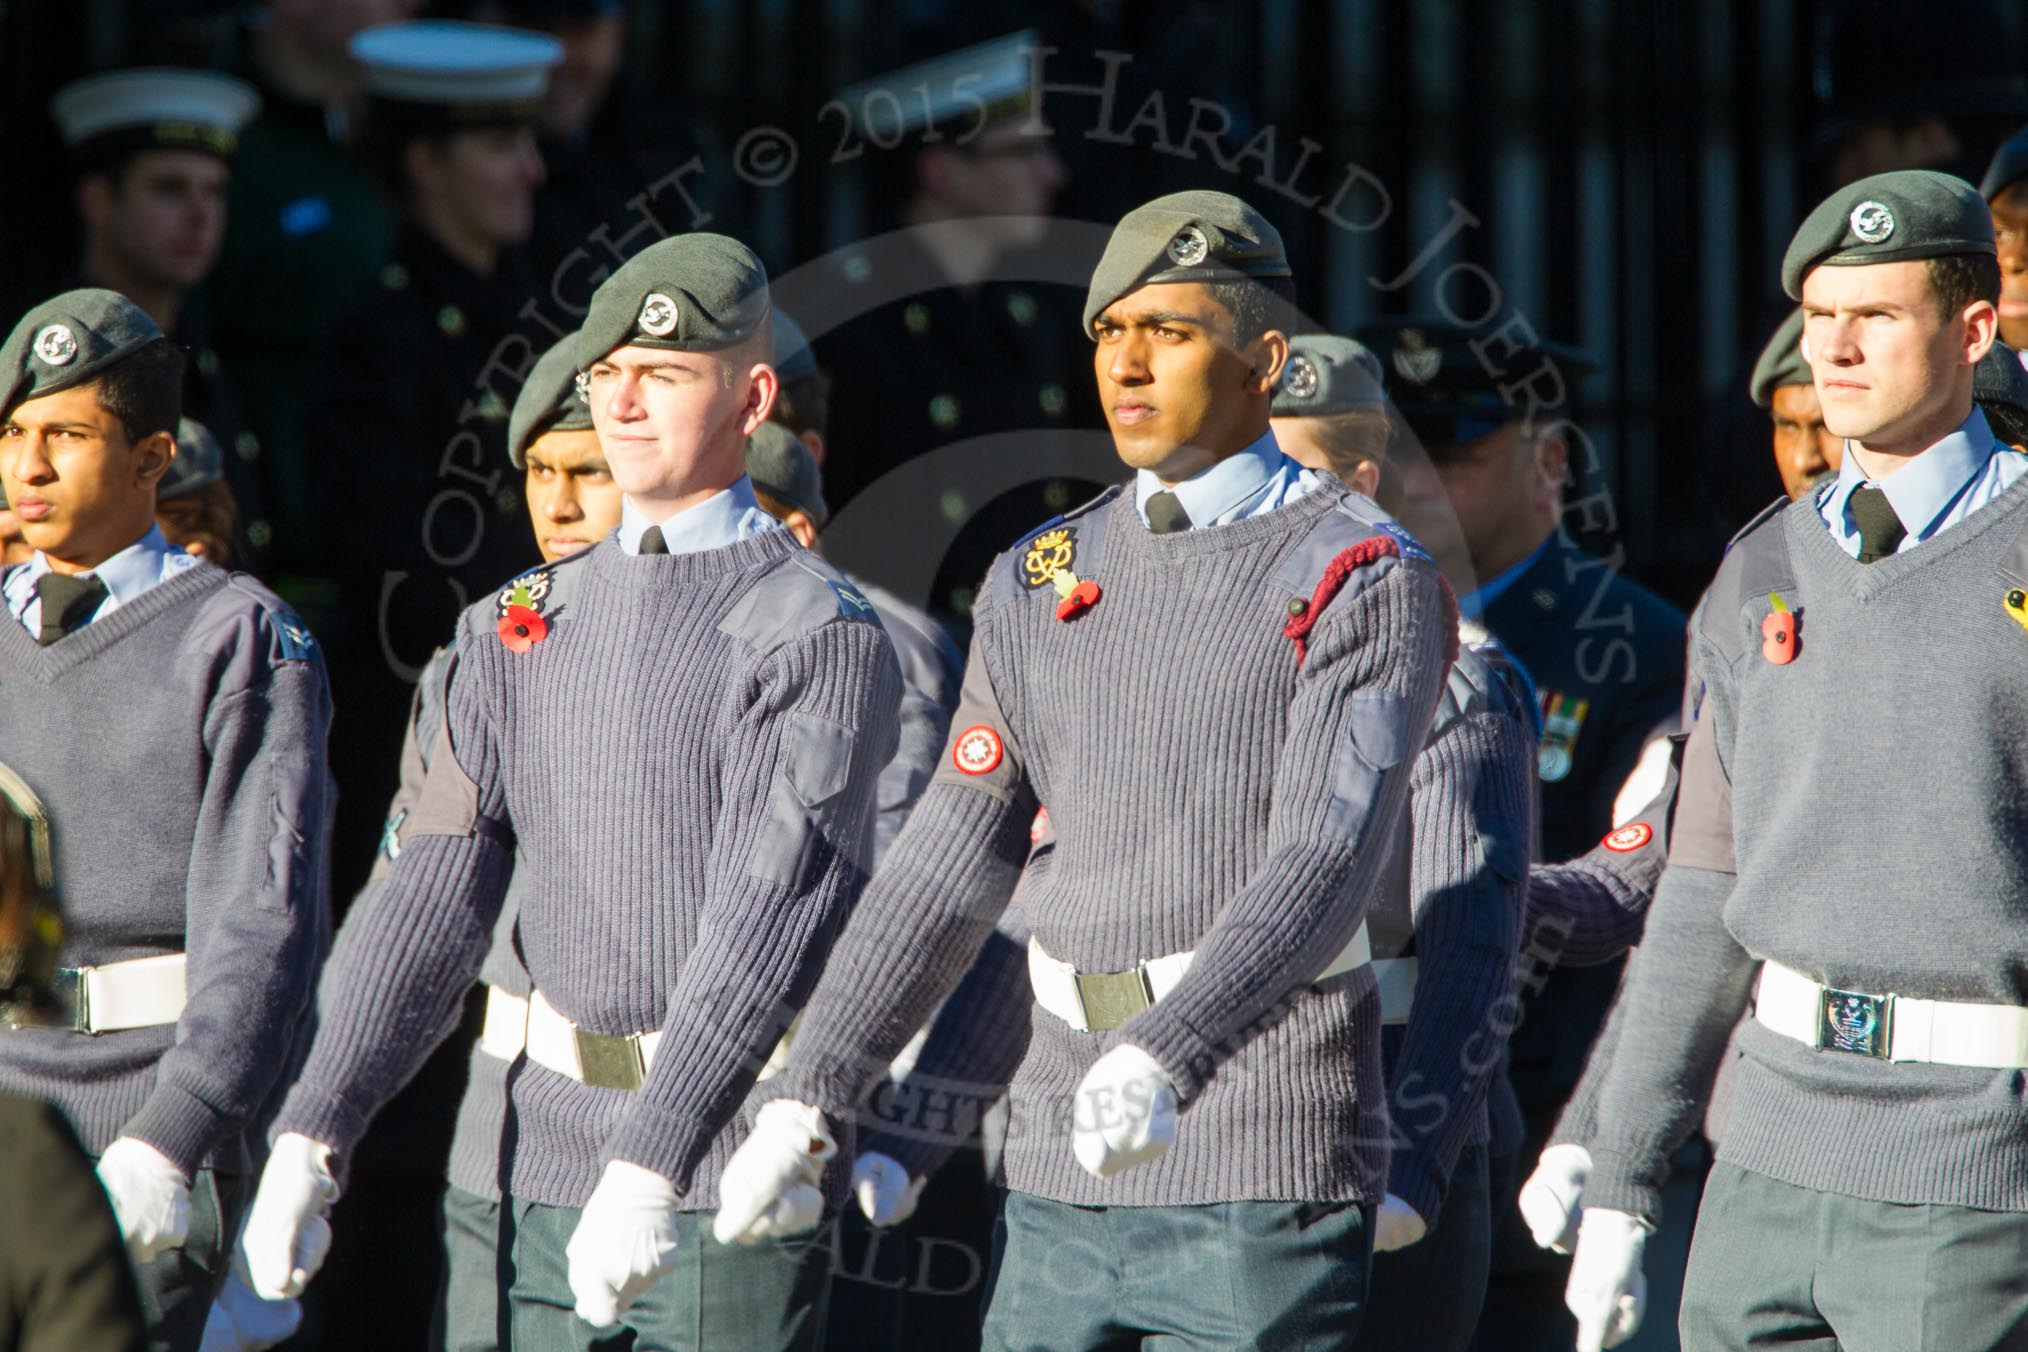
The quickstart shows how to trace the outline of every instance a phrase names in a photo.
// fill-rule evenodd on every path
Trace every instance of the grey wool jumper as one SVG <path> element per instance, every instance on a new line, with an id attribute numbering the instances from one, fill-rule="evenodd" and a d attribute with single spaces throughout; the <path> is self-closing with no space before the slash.
<path id="1" fill-rule="evenodd" d="M 783 1072 L 763 1094 L 807 1101 L 846 1122 L 897 1052 L 972 964 L 1021 877 L 1038 800 L 1047 802 L 1056 839 L 1047 866 L 1025 877 L 1021 907 L 1044 951 L 1084 972 L 1120 971 L 1157 956 L 1194 949 L 1195 962 L 1168 996 L 1109 1033 L 1081 1033 L 1039 1008 L 1011 1092 L 1005 1178 L 1012 1189 L 1074 1204 L 1170 1205 L 1241 1200 L 1378 1200 L 1385 1183 L 1385 1126 L 1373 977 L 1365 967 L 1312 986 L 1363 921 L 1399 835 L 1414 751 L 1426 734 L 1457 639 L 1447 586 L 1425 555 L 1365 499 L 1323 487 L 1284 507 L 1231 524 L 1154 536 L 1117 488 L 996 559 L 974 611 L 973 651 L 949 751 L 837 947 Z M 1174 1149 L 1103 1183 L 1077 1166 L 1071 1151 L 1071 1104 L 1080 1079 L 1103 1052 L 1129 1041 L 1163 1065 L 1184 1108 Z M 1061 573 L 1080 581 L 1067 597 L 1049 579 Z"/>
<path id="2" fill-rule="evenodd" d="M 507 593 L 469 609 L 457 636 L 444 736 L 393 862 L 342 956 L 355 978 L 328 992 L 313 1053 L 274 1125 L 347 1150 L 442 1036 L 489 949 L 512 875 L 519 881 L 518 946 L 532 985 L 580 1029 L 616 1037 L 660 1029 L 664 1038 L 639 1092 L 591 1087 L 522 1058 L 509 1071 L 507 1192 L 525 1202 L 581 1207 L 606 1163 L 621 1158 L 669 1177 L 687 1211 L 715 1207 L 718 1172 L 746 1130 L 739 1109 L 774 1044 L 806 997 L 863 878 L 878 774 L 893 754 L 900 681 L 892 649 L 863 597 L 783 531 L 770 530 L 713 550 L 630 557 L 612 539 L 520 578 L 544 625 L 515 652 Z M 553 717 L 564 706 L 592 711 L 589 720 Z"/>
<path id="3" fill-rule="evenodd" d="M 1535 748 L 1531 697 L 1496 643 L 1462 648 L 1413 771 L 1403 860 L 1408 870 L 1373 907 L 1369 924 L 1376 957 L 1414 957 L 1420 967 L 1408 1022 L 1382 1028 L 1382 1046 L 1394 1137 L 1387 1187 L 1428 1219 L 1438 1216 L 1462 1147 L 1487 1136 L 1485 1097 L 1504 1050 L 1520 899 L 1532 843 Z M 916 1064 L 900 1086 L 878 1085 L 861 1115 L 882 1125 L 862 1146 L 894 1157 L 919 1178 L 933 1170 L 1004 1091 L 1029 1040 L 1032 1004 L 1025 947 L 1027 928 L 1018 905 L 1010 909 L 934 1023 Z M 1028 876 L 1049 865 L 1047 853 L 1031 858 Z"/>
<path id="4" fill-rule="evenodd" d="M 2028 582 L 2028 478 L 1933 538 L 1868 566 L 1844 554 L 1806 499 L 1773 515 L 1732 547 L 1713 584 L 1692 651 L 1706 691 L 1686 752 L 1670 855 L 1622 996 L 1624 1025 L 1603 1091 L 1586 1204 L 1654 1216 L 1669 1151 L 1688 1133 L 1762 959 L 1772 959 L 1839 990 L 2015 1006 L 2028 1003 L 2028 631 L 2003 602 Z M 1880 1201 L 2028 1211 L 2028 1073 L 1894 1061 L 1811 1046 L 1746 1022 L 1719 1158 L 1797 1187 Z M 1792 660 L 1779 664 L 1762 653 L 1771 593 L 1779 593 L 1797 618 Z"/>
<path id="5" fill-rule="evenodd" d="M 147 1141 L 189 1174 L 203 1166 L 243 1173 L 249 1165 L 242 1132 L 277 1085 L 330 931 L 325 853 L 332 794 L 325 761 L 331 708 L 321 656 L 294 613 L 254 580 L 199 562 L 44 649 L 11 619 L 0 625 L 0 755 L 42 800 L 51 818 L 57 887 L 68 931 L 60 962 L 74 967 L 186 952 L 186 1005 L 177 1024 L 91 1035 L 52 1028 L 0 1029 L 0 1090 L 54 1102 L 95 1157 L 121 1134 Z"/>

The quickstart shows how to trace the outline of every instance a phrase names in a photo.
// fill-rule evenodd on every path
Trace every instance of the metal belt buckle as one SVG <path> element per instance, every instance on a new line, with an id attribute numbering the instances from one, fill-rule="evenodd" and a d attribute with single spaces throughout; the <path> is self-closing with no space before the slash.
<path id="1" fill-rule="evenodd" d="M 1138 967 L 1125 972 L 1075 975 L 1075 984 L 1085 1025 L 1089 1031 L 1106 1031 L 1120 1026 L 1135 1014 L 1155 1003 L 1152 988 L 1144 968 Z"/>
<path id="2" fill-rule="evenodd" d="M 74 1031 L 88 1032 L 90 1024 L 89 1000 L 81 969 L 59 967 L 55 971 L 51 986 L 52 994 L 59 1008 L 63 1024 Z"/>
<path id="3" fill-rule="evenodd" d="M 575 1048 L 584 1083 L 590 1086 L 633 1092 L 641 1088 L 645 1075 L 645 1063 L 638 1038 L 604 1035 L 573 1029 Z"/>
<path id="4" fill-rule="evenodd" d="M 1818 1014 L 1818 1046 L 1823 1049 L 1888 1060 L 1890 1055 L 1893 1017 L 1893 997 L 1838 990 L 1826 987 L 1822 991 Z"/>

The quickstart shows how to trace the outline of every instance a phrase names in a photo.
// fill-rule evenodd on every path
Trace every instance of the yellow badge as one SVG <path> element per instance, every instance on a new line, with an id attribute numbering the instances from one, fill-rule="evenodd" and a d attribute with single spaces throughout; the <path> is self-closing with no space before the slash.
<path id="1" fill-rule="evenodd" d="M 1032 589 L 1050 584 L 1057 573 L 1069 570 L 1075 559 L 1075 534 L 1070 528 L 1058 528 L 1044 532 L 1031 540 L 1022 561 L 1024 585 Z"/>

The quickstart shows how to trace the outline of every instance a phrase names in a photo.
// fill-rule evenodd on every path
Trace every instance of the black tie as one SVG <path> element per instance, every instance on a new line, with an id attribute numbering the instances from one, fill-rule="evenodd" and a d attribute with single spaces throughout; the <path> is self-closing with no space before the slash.
<path id="1" fill-rule="evenodd" d="M 1175 492 L 1163 490 L 1154 494 L 1146 501 L 1145 510 L 1150 529 L 1154 534 L 1165 534 L 1185 531 L 1191 528 L 1192 522 L 1186 510 Z"/>
<path id="2" fill-rule="evenodd" d="M 1850 497 L 1851 515 L 1860 532 L 1860 550 L 1857 561 L 1869 565 L 1896 552 L 1907 531 L 1883 491 L 1871 485 L 1861 485 Z"/>
<path id="3" fill-rule="evenodd" d="M 95 611 L 108 594 L 106 585 L 96 576 L 53 573 L 44 574 L 38 581 L 37 592 L 41 602 L 41 626 L 37 642 L 43 646 L 49 646 L 84 623 Z"/>
<path id="4" fill-rule="evenodd" d="M 638 549 L 639 555 L 667 555 L 669 551 L 662 531 L 658 525 L 648 527 L 641 537 Z"/>

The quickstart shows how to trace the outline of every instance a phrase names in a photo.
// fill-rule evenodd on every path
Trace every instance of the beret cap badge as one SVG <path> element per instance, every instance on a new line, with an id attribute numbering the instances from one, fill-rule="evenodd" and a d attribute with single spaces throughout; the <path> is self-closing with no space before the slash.
<path id="1" fill-rule="evenodd" d="M 637 319 L 637 325 L 646 334 L 656 337 L 665 337 L 674 332 L 678 324 L 678 309 L 675 301 L 668 296 L 659 292 L 651 292 L 644 298 Z"/>
<path id="2" fill-rule="evenodd" d="M 1849 223 L 1853 233 L 1862 243 L 1877 244 L 1884 242 L 1894 233 L 1896 222 L 1890 209 L 1880 201 L 1868 200 L 1857 205 L 1850 214 Z"/>
<path id="3" fill-rule="evenodd" d="M 1400 346 L 1392 353 L 1392 365 L 1402 378 L 1414 384 L 1423 385 L 1434 379 L 1441 369 L 1443 358 L 1442 350 L 1429 344 L 1424 334 L 1416 329 L 1403 329 L 1399 336 Z"/>
<path id="4" fill-rule="evenodd" d="M 1292 399 L 1300 401 L 1314 399 L 1319 387 L 1319 376 L 1315 363 L 1306 356 L 1298 354 L 1289 357 L 1283 378 L 1283 390 Z"/>
<path id="5" fill-rule="evenodd" d="M 1167 249 L 1168 256 L 1179 266 L 1191 267 L 1201 264 L 1209 254 L 1209 244 L 1203 232 L 1197 225 L 1187 225 L 1170 240 Z"/>
<path id="6" fill-rule="evenodd" d="M 78 345 L 75 334 L 66 324 L 50 324 L 37 333 L 33 345 L 36 354 L 46 365 L 61 366 L 69 364 L 78 354 Z"/>

